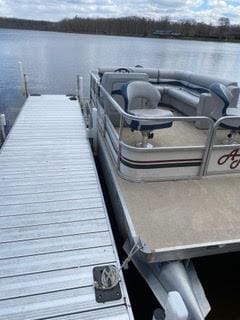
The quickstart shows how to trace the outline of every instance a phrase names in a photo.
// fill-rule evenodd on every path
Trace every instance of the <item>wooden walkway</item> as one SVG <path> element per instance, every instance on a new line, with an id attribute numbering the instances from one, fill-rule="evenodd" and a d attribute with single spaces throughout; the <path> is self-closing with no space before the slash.
<path id="1" fill-rule="evenodd" d="M 65 96 L 46 96 L 32 96 L 28 98 L 17 120 L 0 152 L 0 320 L 34 320 L 39 319 L 66 320 L 93 319 L 122 320 L 133 319 L 123 278 L 121 284 L 123 299 L 106 303 L 96 303 L 95 298 L 92 270 L 94 266 L 109 264 L 119 265 L 117 254 L 94 162 L 86 135 L 84 124 L 78 101 L 73 101 Z"/>

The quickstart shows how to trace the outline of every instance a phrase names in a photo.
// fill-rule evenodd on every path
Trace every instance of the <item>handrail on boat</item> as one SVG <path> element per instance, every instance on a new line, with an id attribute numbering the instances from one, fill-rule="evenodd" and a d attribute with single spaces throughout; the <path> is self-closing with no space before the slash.
<path id="1" fill-rule="evenodd" d="M 122 138 L 124 124 L 124 120 L 128 119 L 129 120 L 141 121 L 142 120 L 151 122 L 153 119 L 156 123 L 160 122 L 161 123 L 163 119 L 162 117 L 144 117 L 132 115 L 124 111 L 121 106 L 117 103 L 105 88 L 104 88 L 95 74 L 91 73 L 91 79 L 90 98 L 93 99 L 93 94 L 100 96 L 100 91 L 106 97 L 109 102 L 115 109 L 120 115 L 119 129 L 118 144 L 117 164 L 117 169 L 120 173 L 120 163 L 122 146 L 124 145 Z M 208 154 L 209 147 L 211 140 L 213 132 L 214 122 L 211 118 L 204 116 L 177 116 L 173 117 L 164 117 L 164 120 L 177 121 L 195 122 L 196 121 L 203 120 L 209 123 L 208 132 L 207 138 L 204 146 L 205 150 L 203 154 L 203 160 L 199 172 L 200 178 L 204 174 L 205 170 L 205 166 Z M 104 136 L 106 129 L 106 113 L 104 109 Z M 196 146 L 188 146 L 188 148 L 193 148 Z M 96 85 L 92 85 L 92 81 L 94 81 Z M 93 89 L 95 86 L 95 90 Z"/>
<path id="2" fill-rule="evenodd" d="M 216 134 L 218 128 L 222 122 L 228 119 L 240 119 L 240 116 L 226 116 L 219 119 L 215 122 L 211 118 L 204 116 L 179 116 L 175 117 L 167 117 L 163 120 L 192 122 L 199 121 L 204 121 L 209 124 L 208 129 L 207 138 L 205 142 L 204 149 L 203 158 L 201 166 L 199 172 L 199 177 L 207 175 L 210 160 L 214 145 L 214 141 Z M 160 117 L 144 117 L 132 115 L 126 112 L 122 108 L 102 85 L 99 80 L 95 74 L 91 73 L 91 84 L 93 80 L 95 82 L 94 87 L 91 85 L 91 98 L 93 97 L 92 94 L 93 92 L 96 96 L 100 96 L 100 91 L 103 95 L 120 115 L 118 143 L 117 168 L 120 173 L 120 167 L 121 149 L 125 144 L 122 140 L 122 136 L 124 124 L 124 119 L 131 120 L 139 121 L 143 120 L 146 121 L 150 121 L 154 120 L 156 123 L 160 122 L 164 119 Z M 104 110 L 104 116 L 105 120 L 104 127 L 104 135 L 106 130 L 106 110 Z M 188 146 L 188 149 L 192 149 L 196 146 Z M 230 145 L 226 145 L 226 147 L 230 147 Z M 95 90 L 93 89 L 95 86 Z"/>
<path id="3" fill-rule="evenodd" d="M 214 145 L 215 147 L 214 143 L 217 131 L 219 128 L 222 122 L 228 120 L 232 119 L 236 120 L 239 119 L 240 121 L 240 116 L 226 116 L 219 118 L 214 124 L 212 132 L 212 136 L 210 142 L 207 156 L 206 157 L 206 163 L 204 168 L 203 175 L 207 175 L 210 159 L 213 151 Z M 224 146 L 226 148 L 232 148 L 233 146 L 232 144 L 227 145 L 226 143 Z M 235 144 L 234 143 L 234 147 L 239 147 L 240 145 L 240 144 Z"/>
<path id="4" fill-rule="evenodd" d="M 132 115 L 123 110 L 123 109 L 113 98 L 109 93 L 101 84 L 99 80 L 92 72 L 91 77 L 93 77 L 98 87 L 104 94 L 113 107 L 126 119 L 139 121 L 140 120 L 149 121 L 153 121 L 151 120 L 162 122 L 163 118 L 161 117 L 145 117 Z M 164 117 L 164 121 L 165 120 L 183 121 L 184 120 L 190 122 L 198 120 L 204 120 L 208 121 L 213 127 L 214 122 L 211 118 L 204 116 L 181 116 L 177 117 Z"/>

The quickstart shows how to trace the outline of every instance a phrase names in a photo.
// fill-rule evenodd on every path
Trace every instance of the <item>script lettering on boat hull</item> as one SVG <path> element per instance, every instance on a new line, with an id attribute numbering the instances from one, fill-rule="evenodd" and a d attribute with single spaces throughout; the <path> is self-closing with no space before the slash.
<path id="1" fill-rule="evenodd" d="M 240 149 L 233 149 L 229 154 L 225 154 L 218 159 L 218 165 L 220 165 L 220 166 L 225 164 L 229 164 L 229 168 L 231 169 L 235 169 L 239 167 L 240 163 Z"/>

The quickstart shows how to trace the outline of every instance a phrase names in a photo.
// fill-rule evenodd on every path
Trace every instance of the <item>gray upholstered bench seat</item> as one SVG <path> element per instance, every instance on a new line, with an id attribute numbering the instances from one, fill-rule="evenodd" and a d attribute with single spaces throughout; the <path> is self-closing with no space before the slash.
<path id="1" fill-rule="evenodd" d="M 193 93 L 182 88 L 169 88 L 169 87 L 162 91 L 165 96 L 167 95 L 170 97 L 172 97 L 182 102 L 190 105 L 195 109 L 196 109 L 199 103 L 200 95 L 193 94 Z"/>
<path id="2" fill-rule="evenodd" d="M 224 85 L 231 91 L 232 97 L 229 107 L 232 108 L 237 108 L 239 104 L 239 99 L 240 89 L 237 83 L 229 80 L 216 78 L 211 76 L 197 74 L 190 72 L 151 68 L 131 67 L 127 69 L 127 75 L 131 77 L 131 73 L 135 74 L 139 73 L 148 75 L 148 81 L 157 86 L 161 94 L 161 102 L 165 104 L 170 105 L 185 115 L 194 116 L 202 116 L 211 117 L 211 114 L 214 108 L 218 107 L 222 109 L 223 102 L 211 93 L 210 88 L 213 83 L 219 83 Z M 99 68 L 98 72 L 100 79 L 107 72 L 113 72 L 118 68 Z M 200 128 L 206 128 L 206 123 L 202 122 L 197 122 L 197 126 Z"/>
<path id="3" fill-rule="evenodd" d="M 186 89 L 186 88 L 167 85 L 156 85 L 156 86 L 161 94 L 162 98 L 161 102 L 166 105 L 169 105 L 181 112 L 181 113 L 186 115 L 193 116 L 198 114 L 198 110 L 197 109 L 199 105 L 201 96 L 200 94 L 191 90 Z"/>

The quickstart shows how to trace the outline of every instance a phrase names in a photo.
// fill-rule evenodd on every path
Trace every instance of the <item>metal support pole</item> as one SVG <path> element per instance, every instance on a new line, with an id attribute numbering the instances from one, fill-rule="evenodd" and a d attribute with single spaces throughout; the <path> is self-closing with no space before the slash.
<path id="1" fill-rule="evenodd" d="M 81 102 L 81 101 L 83 98 L 83 77 L 79 75 L 77 75 L 77 95 L 80 102 Z"/>
<path id="2" fill-rule="evenodd" d="M 24 75 L 24 86 L 25 96 L 28 97 L 29 96 L 28 87 L 27 80 L 28 82 L 28 77 L 25 73 Z"/>
<path id="3" fill-rule="evenodd" d="M 22 62 L 19 62 L 20 76 L 21 76 L 22 88 L 23 96 L 24 94 L 27 98 L 29 96 L 28 87 L 28 83 L 27 85 L 28 78 L 26 74 L 24 73 L 23 69 Z"/>
<path id="4" fill-rule="evenodd" d="M 1 139 L 3 143 L 6 137 L 5 129 L 6 123 L 6 119 L 4 114 L 0 114 L 0 122 L 1 138 Z"/>
<path id="5" fill-rule="evenodd" d="M 119 172 L 120 170 L 121 165 L 121 161 L 122 145 L 122 138 L 123 132 L 124 120 L 122 115 L 120 115 L 119 132 L 119 137 L 118 148 L 118 152 L 117 165 Z"/>
<path id="6" fill-rule="evenodd" d="M 97 154 L 97 128 L 98 130 L 97 125 L 98 127 L 97 120 L 98 112 L 96 108 L 94 108 L 96 107 L 92 108 L 92 127 L 91 131 L 92 130 L 93 146 L 94 154 Z"/>

